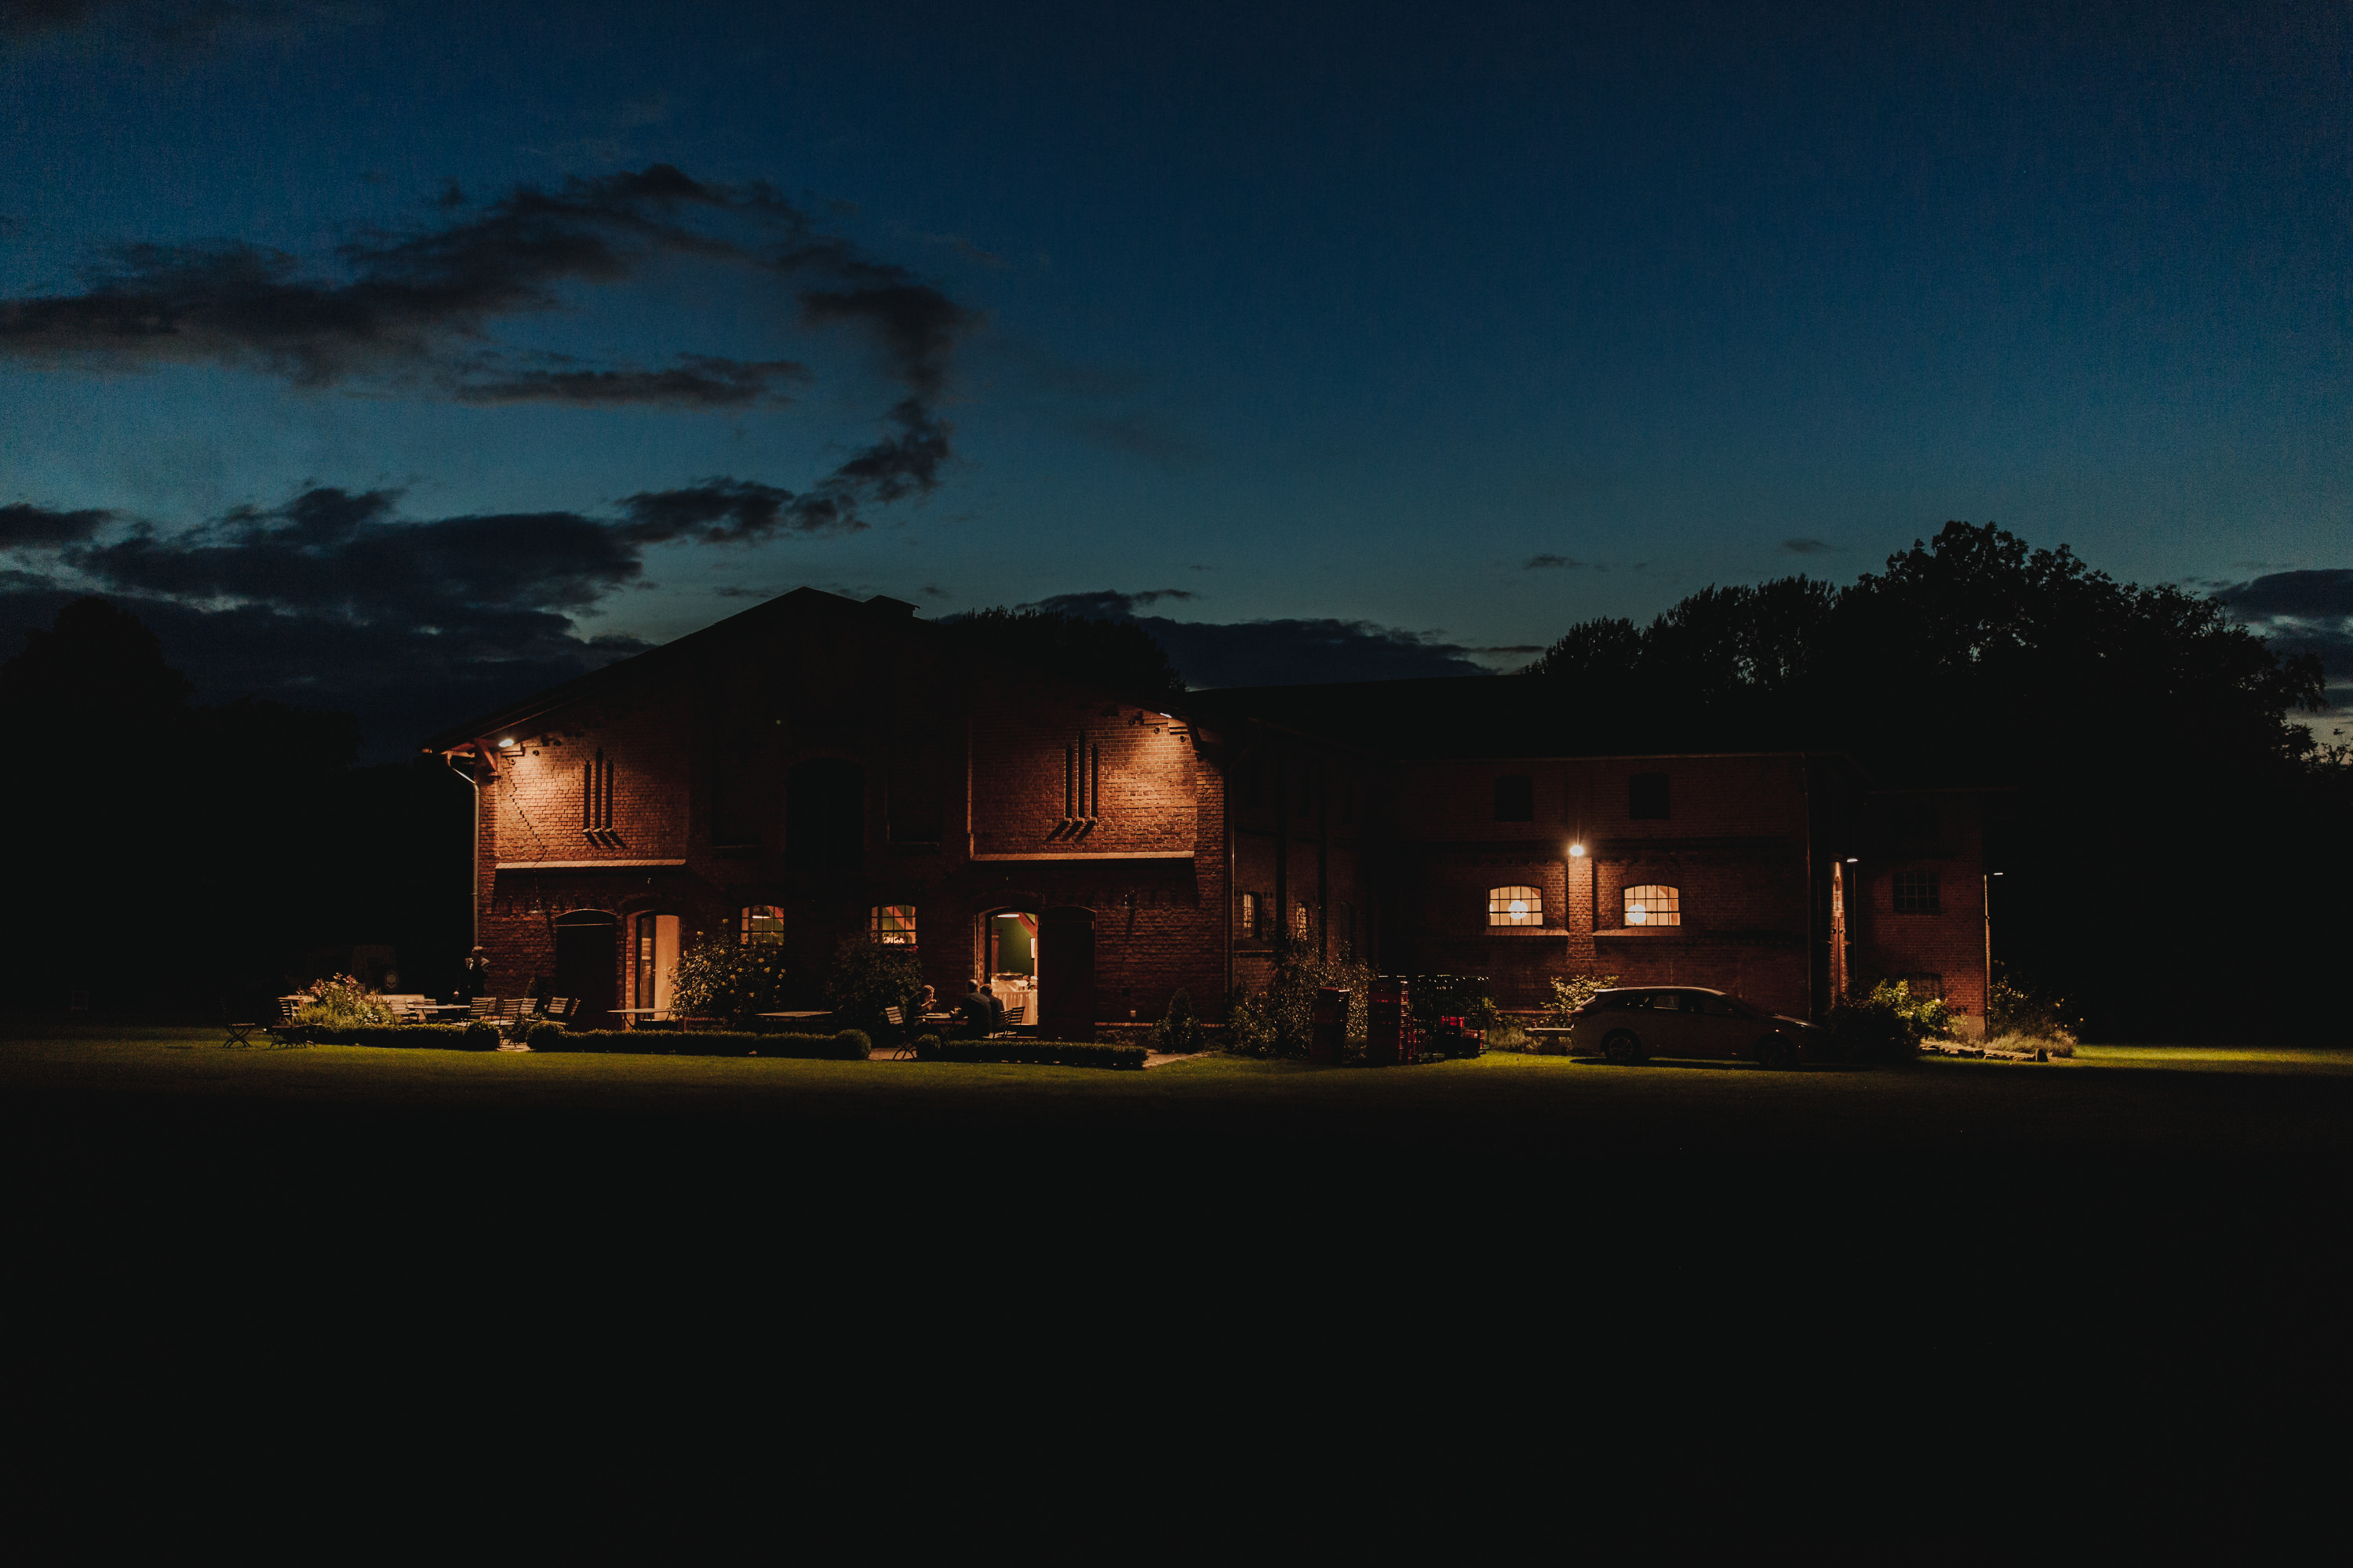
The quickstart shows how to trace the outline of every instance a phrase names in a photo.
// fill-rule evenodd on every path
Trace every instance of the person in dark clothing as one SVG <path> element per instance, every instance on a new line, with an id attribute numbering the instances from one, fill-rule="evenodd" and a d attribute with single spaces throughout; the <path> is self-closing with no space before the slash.
<path id="1" fill-rule="evenodd" d="M 964 1000 L 962 1008 L 968 1028 L 976 1034 L 986 1035 L 1003 1031 L 1005 1021 L 1005 1010 L 1001 1002 L 987 989 L 980 979 L 974 978 L 971 991 Z"/>
<path id="2" fill-rule="evenodd" d="M 467 960 L 458 994 L 458 999 L 469 1001 L 489 994 L 489 965 L 484 947 L 476 946 Z"/>

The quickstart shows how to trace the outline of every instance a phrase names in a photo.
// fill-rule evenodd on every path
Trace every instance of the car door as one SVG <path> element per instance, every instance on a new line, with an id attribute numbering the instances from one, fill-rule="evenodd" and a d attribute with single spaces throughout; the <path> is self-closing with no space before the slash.
<path id="1" fill-rule="evenodd" d="M 1680 1057 L 1693 1054 L 1692 1024 L 1697 1020 L 1686 1010 L 1690 994 L 1679 991 L 1660 991 L 1651 993 L 1647 1006 L 1632 1024 L 1641 1036 L 1646 1053 L 1655 1057 Z"/>
<path id="2" fill-rule="evenodd" d="M 1689 1020 L 1694 1032 L 1694 1053 L 1715 1057 L 1740 1057 L 1746 1053 L 1761 1031 L 1734 999 L 1717 993 L 1690 993 L 1689 999 L 1697 1008 Z"/>

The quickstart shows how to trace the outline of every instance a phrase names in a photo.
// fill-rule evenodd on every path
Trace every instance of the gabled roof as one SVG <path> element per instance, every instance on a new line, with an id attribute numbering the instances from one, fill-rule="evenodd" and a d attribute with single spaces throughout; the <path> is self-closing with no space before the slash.
<path id="1" fill-rule="evenodd" d="M 427 737 L 420 745 L 424 752 L 449 752 L 523 725 L 568 704 L 614 689 L 628 682 L 714 647 L 765 632 L 783 621 L 815 616 L 871 616 L 903 637 L 916 607 L 910 603 L 881 595 L 860 601 L 802 586 L 674 640 L 478 716 Z M 913 622 L 930 631 L 930 623 Z"/>

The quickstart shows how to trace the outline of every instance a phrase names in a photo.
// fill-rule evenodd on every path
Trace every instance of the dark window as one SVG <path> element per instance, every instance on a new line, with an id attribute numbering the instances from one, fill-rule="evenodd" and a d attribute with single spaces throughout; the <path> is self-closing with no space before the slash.
<path id="1" fill-rule="evenodd" d="M 864 848 L 864 772 L 854 761 L 818 757 L 800 763 L 792 770 L 786 781 L 786 856 L 792 864 L 805 868 L 854 869 L 862 864 Z"/>
<path id="2" fill-rule="evenodd" d="M 716 846 L 756 846 L 761 840 L 762 772 L 758 742 L 750 735 L 739 732 L 723 738 L 716 751 L 712 779 L 712 842 Z"/>
<path id="3" fill-rule="evenodd" d="M 1644 993 L 1628 991 L 1622 992 L 1602 993 L 1596 1000 L 1597 1006 L 1602 1011 L 1623 1011 L 1635 1010 L 1643 1006 L 1647 998 Z"/>
<path id="4" fill-rule="evenodd" d="M 1909 973 L 1892 977 L 1905 985 L 1909 997 L 1942 1000 L 1944 996 L 1944 982 L 1941 974 L 1931 973 Z"/>
<path id="5" fill-rule="evenodd" d="M 942 760 L 936 743 L 917 740 L 903 742 L 893 750 L 888 770 L 886 804 L 890 840 L 895 844 L 935 844 L 941 841 L 943 826 Z"/>
<path id="6" fill-rule="evenodd" d="M 1932 871 L 1897 871 L 1894 878 L 1894 899 L 1895 912 L 1934 914 L 1941 913 L 1938 873 Z"/>
<path id="7" fill-rule="evenodd" d="M 1499 821 L 1533 821 L 1535 816 L 1534 805 L 1534 779 L 1528 775 L 1504 775 L 1495 778 L 1493 787 L 1493 819 Z"/>
<path id="8" fill-rule="evenodd" d="M 1630 775 L 1628 817 L 1634 819 L 1668 819 L 1671 816 L 1669 775 L 1662 773 L 1648 773 Z"/>

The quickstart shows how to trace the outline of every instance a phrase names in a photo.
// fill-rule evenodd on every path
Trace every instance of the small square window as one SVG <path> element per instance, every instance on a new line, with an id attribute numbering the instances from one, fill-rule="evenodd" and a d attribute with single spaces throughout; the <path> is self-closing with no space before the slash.
<path id="1" fill-rule="evenodd" d="M 743 943 L 781 943 L 785 937 L 785 917 L 780 906 L 744 906 L 740 918 L 740 934 Z"/>
<path id="2" fill-rule="evenodd" d="M 1646 773 L 1630 775 L 1628 816 L 1632 819 L 1667 819 L 1671 817 L 1669 775 L 1662 773 Z"/>
<path id="3" fill-rule="evenodd" d="M 916 907 L 912 905 L 886 905 L 871 907 L 870 935 L 878 944 L 913 947 L 917 944 Z"/>
<path id="4" fill-rule="evenodd" d="M 1623 900 L 1624 924 L 1630 928 L 1681 926 L 1680 892 L 1678 888 L 1661 885 L 1639 885 L 1624 889 Z"/>
<path id="5" fill-rule="evenodd" d="M 1493 785 L 1493 819 L 1497 821 L 1534 821 L 1534 779 L 1528 775 L 1504 775 L 1495 778 Z"/>
<path id="6" fill-rule="evenodd" d="M 1894 878 L 1894 900 L 1895 912 L 1934 914 L 1941 913 L 1938 873 L 1932 871 L 1897 871 Z"/>

